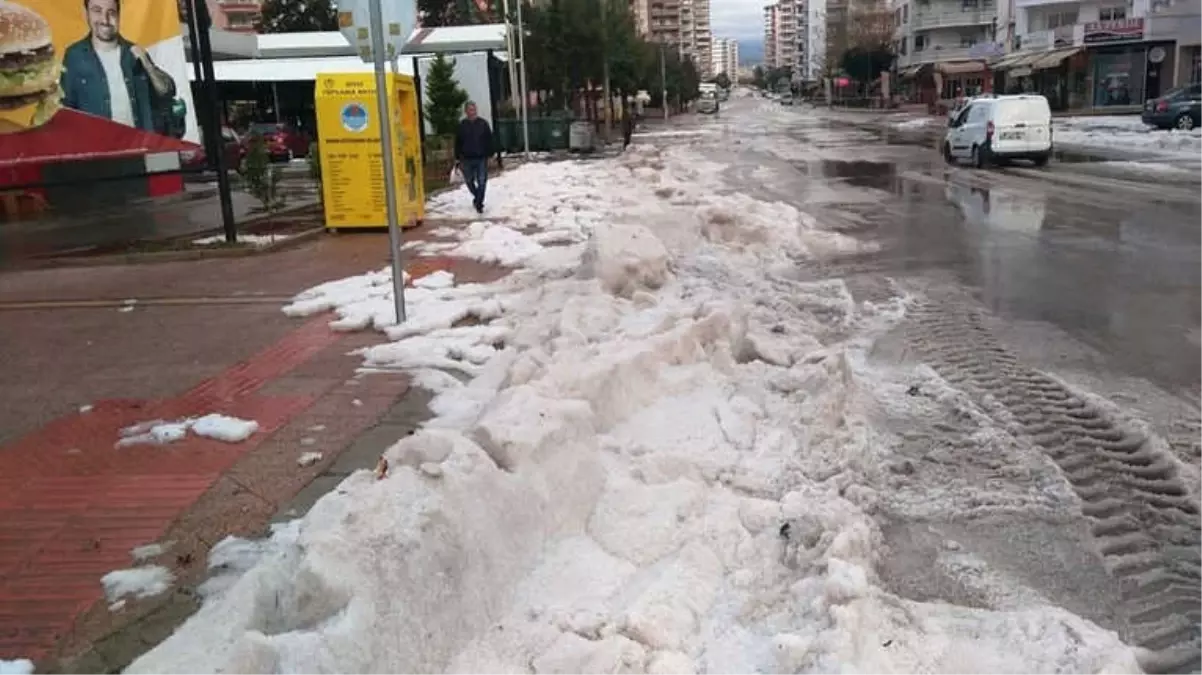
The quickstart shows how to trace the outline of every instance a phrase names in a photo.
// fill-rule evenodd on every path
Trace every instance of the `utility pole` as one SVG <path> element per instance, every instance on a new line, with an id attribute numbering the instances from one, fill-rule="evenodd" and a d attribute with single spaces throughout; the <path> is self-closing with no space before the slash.
<path id="1" fill-rule="evenodd" d="M 661 86 L 661 104 L 663 108 L 663 117 L 666 122 L 669 118 L 668 101 L 666 85 L 666 72 L 665 49 L 663 42 L 661 40 L 660 45 L 660 64 Z"/>
<path id="2" fill-rule="evenodd" d="M 604 139 L 608 143 L 611 132 L 611 102 L 612 102 L 610 85 L 609 52 L 609 36 L 607 16 L 608 0 L 599 0 L 600 6 L 603 55 L 603 89 L 604 105 L 603 114 L 605 134 Z"/>
<path id="3" fill-rule="evenodd" d="M 517 0 L 517 15 L 518 47 L 520 63 L 520 72 L 521 118 L 523 134 L 524 156 L 529 159 L 530 153 L 528 114 L 527 69 L 524 54 L 524 30 L 522 14 L 522 8 L 523 0 Z"/>
<path id="4" fill-rule="evenodd" d="M 386 65 L 383 13 L 380 0 L 369 0 L 370 31 L 376 89 L 377 111 L 382 156 L 384 189 L 386 200 L 387 223 L 389 236 L 396 322 L 400 325 L 406 321 L 403 269 L 401 258 L 401 241 L 396 192 L 394 156 L 388 82 Z"/>
<path id="5" fill-rule="evenodd" d="M 513 27 L 510 21 L 510 17 L 509 0 L 502 0 L 502 6 L 504 17 L 506 48 L 506 57 L 508 69 L 510 88 L 510 100 L 516 111 L 518 105 L 519 91 L 519 83 L 517 77 L 517 55 L 514 48 L 513 31 Z"/>
<path id="6" fill-rule="evenodd" d="M 205 0 L 191 0 L 196 27 L 198 49 L 199 53 L 194 57 L 200 59 L 206 92 L 205 117 L 208 121 L 204 129 L 206 136 L 210 138 L 215 149 L 214 166 L 217 173 L 218 187 L 224 233 L 227 243 L 237 243 L 237 231 L 232 201 L 231 188 L 225 160 L 221 131 L 222 124 L 221 103 L 218 95 L 212 58 L 212 52 L 209 31 L 211 20 Z"/>

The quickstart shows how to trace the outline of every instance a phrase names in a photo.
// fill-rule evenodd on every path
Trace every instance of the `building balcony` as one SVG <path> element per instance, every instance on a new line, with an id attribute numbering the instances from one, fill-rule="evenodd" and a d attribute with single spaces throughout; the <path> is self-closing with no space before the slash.
<path id="1" fill-rule="evenodd" d="M 915 12 L 910 18 L 909 24 L 912 30 L 922 30 L 991 24 L 996 19 L 996 10 L 992 7 L 987 9 L 963 11 L 943 12 Z"/>
<path id="2" fill-rule="evenodd" d="M 899 68 L 921 64 L 968 60 L 972 59 L 975 55 L 969 47 L 936 47 L 926 48 L 916 52 L 911 50 L 906 55 L 897 55 L 897 64 Z"/>

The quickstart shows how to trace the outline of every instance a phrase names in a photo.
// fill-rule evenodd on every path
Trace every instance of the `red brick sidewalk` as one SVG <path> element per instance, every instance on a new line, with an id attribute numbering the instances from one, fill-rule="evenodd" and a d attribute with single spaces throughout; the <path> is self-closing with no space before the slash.
<path id="1" fill-rule="evenodd" d="M 111 309 L 88 310 L 110 314 L 74 319 L 80 310 L 43 310 L 22 314 L 21 329 L 29 336 L 0 335 L 0 348 L 23 362 L 14 381 L 0 374 L 0 402 L 36 418 L 39 407 L 21 402 L 28 377 L 40 375 L 47 407 L 61 411 L 57 417 L 18 436 L 0 433 L 0 658 L 32 658 L 43 668 L 116 669 L 163 635 L 143 635 L 114 654 L 92 648 L 99 640 L 130 625 L 155 607 L 155 601 L 131 602 L 117 614 L 109 611 L 99 579 L 107 572 L 132 566 L 131 548 L 155 542 L 174 541 L 168 553 L 153 561 L 171 568 L 184 583 L 203 576 L 208 548 L 229 534 L 252 535 L 357 437 L 373 427 L 407 389 L 402 375 L 353 376 L 360 359 L 347 352 L 382 339 L 372 333 L 338 334 L 327 329 L 328 316 L 299 321 L 286 319 L 273 302 L 254 312 L 232 316 L 201 306 L 180 317 L 162 309 L 158 329 L 173 342 L 139 341 L 139 324 L 123 327 L 124 316 Z M 0 301 L 141 297 L 162 292 L 164 278 L 176 280 L 175 295 L 191 287 L 212 297 L 215 285 L 227 296 L 263 291 L 289 295 L 319 281 L 380 268 L 388 249 L 382 234 L 370 238 L 348 237 L 262 258 L 199 262 L 66 272 L 68 277 L 0 278 Z M 137 422 L 197 416 L 213 411 L 258 421 L 260 429 L 243 443 L 231 444 L 192 437 L 166 446 L 114 447 L 121 429 Z M 149 398 L 98 398 L 86 413 L 69 408 L 92 392 L 114 390 L 101 374 L 116 363 L 127 370 L 153 357 L 156 367 L 139 369 L 146 382 L 120 381 L 120 389 L 150 392 Z M 184 391 L 172 391 L 169 380 L 194 371 L 188 357 L 198 352 L 184 341 L 222 340 L 199 351 L 206 354 L 228 344 L 225 365 Z M 465 281 L 497 278 L 498 270 L 450 259 L 411 259 L 406 268 L 415 275 L 448 268 Z M 61 354 L 71 367 L 55 368 L 57 346 L 43 336 L 74 331 L 66 318 L 86 324 L 91 352 Z M 324 453 L 322 461 L 310 467 L 297 467 L 298 454 L 313 450 Z M 196 331 L 196 313 L 203 314 L 217 335 Z M 188 334 L 174 334 L 172 324 L 182 321 Z M 87 652 L 89 668 L 70 658 Z M 214 283 L 195 282 L 195 273 L 205 273 Z M 151 321 L 156 310 L 147 308 L 142 321 Z M 345 264 L 329 260 L 332 249 Z M 260 347 L 247 354 L 246 343 Z M 313 279 L 315 266 L 325 273 Z"/>

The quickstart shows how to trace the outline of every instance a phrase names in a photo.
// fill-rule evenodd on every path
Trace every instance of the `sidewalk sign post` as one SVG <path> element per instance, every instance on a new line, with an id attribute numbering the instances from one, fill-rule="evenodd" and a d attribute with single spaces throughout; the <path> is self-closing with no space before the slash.
<path id="1" fill-rule="evenodd" d="M 371 41 L 376 89 L 377 110 L 382 156 L 391 259 L 396 320 L 400 324 L 406 322 L 403 269 L 400 250 L 402 243 L 398 216 L 391 118 L 389 100 L 388 76 L 386 71 L 383 17 L 380 0 L 369 0 Z"/>
<path id="2" fill-rule="evenodd" d="M 522 1 L 518 0 L 517 5 L 517 17 L 518 43 L 521 76 L 520 93 L 522 99 L 521 108 L 521 119 L 522 123 L 524 155 L 528 160 L 530 155 L 528 116 L 527 68 L 524 56 L 524 30 L 522 12 Z"/>
<path id="3" fill-rule="evenodd" d="M 665 50 L 663 42 L 660 42 L 660 65 L 661 87 L 661 105 L 663 109 L 663 117 L 666 122 L 669 118 L 668 103 L 666 85 L 666 73 Z"/>
<path id="4" fill-rule="evenodd" d="M 193 5 L 199 53 L 196 57 L 200 59 L 207 101 L 205 116 L 208 121 L 206 132 L 213 140 L 213 145 L 217 150 L 214 160 L 216 170 L 224 234 L 227 243 L 236 243 L 237 239 L 236 221 L 234 216 L 230 183 L 221 140 L 222 114 L 215 78 L 209 29 L 211 20 L 206 1 L 201 0 L 193 0 Z"/>

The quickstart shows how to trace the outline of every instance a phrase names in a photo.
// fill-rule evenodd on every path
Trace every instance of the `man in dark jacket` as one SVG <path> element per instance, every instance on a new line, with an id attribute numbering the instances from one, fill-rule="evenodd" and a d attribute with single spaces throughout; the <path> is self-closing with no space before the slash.
<path id="1" fill-rule="evenodd" d="M 455 141 L 455 159 L 463 175 L 464 181 L 472 195 L 475 208 L 478 213 L 483 213 L 487 175 L 487 161 L 492 152 L 492 131 L 487 121 L 478 117 L 476 104 L 470 101 L 465 104 L 465 118 L 460 122 Z"/>
<path id="2" fill-rule="evenodd" d="M 155 104 L 170 106 L 176 94 L 176 86 L 171 76 L 153 62 L 145 48 L 130 42 L 119 34 L 121 0 L 83 0 L 90 33 L 65 49 L 60 85 L 64 106 L 144 130 L 166 133 L 165 123 L 156 121 Z"/>

